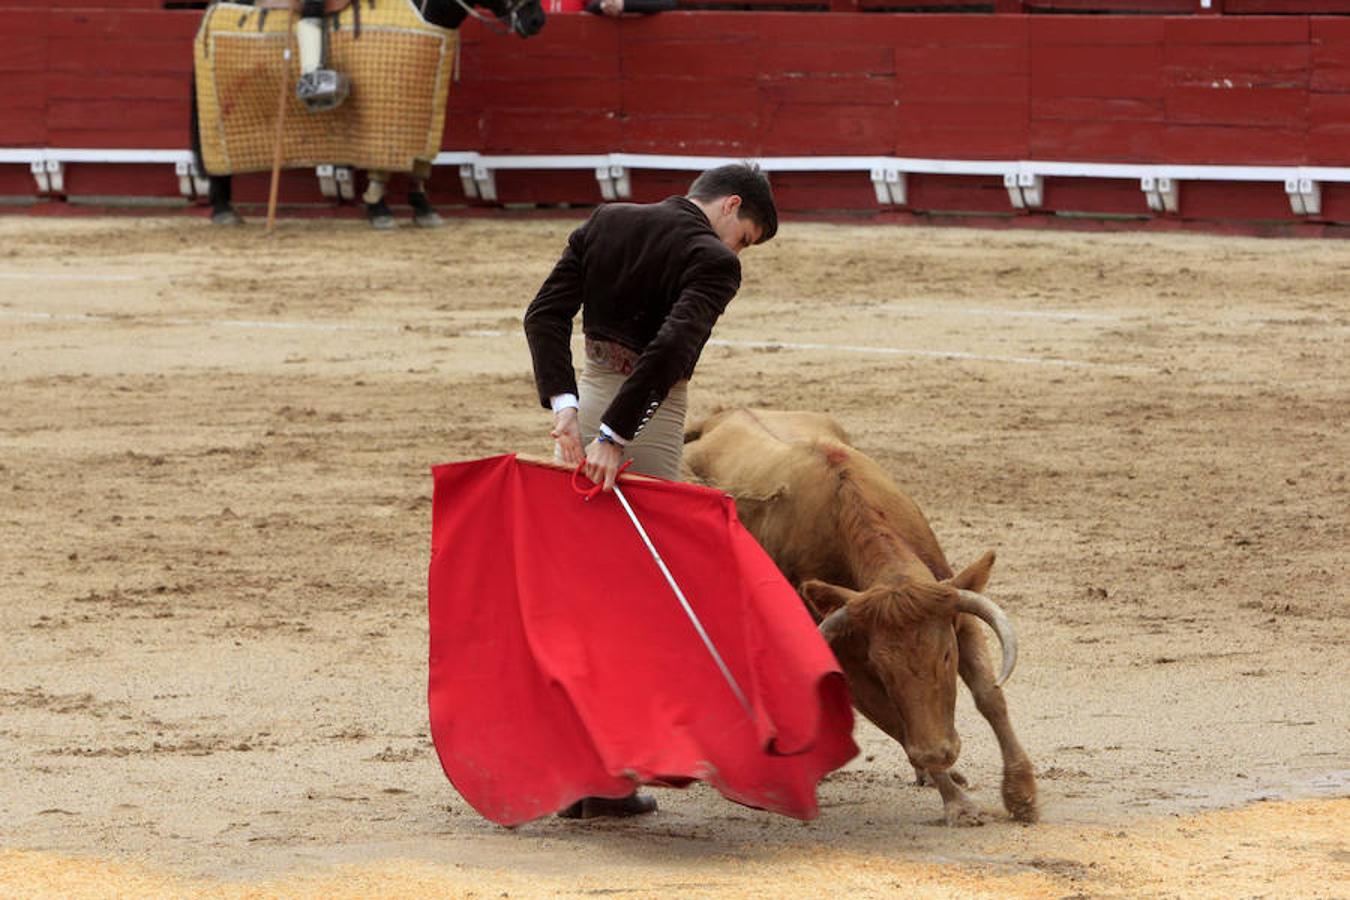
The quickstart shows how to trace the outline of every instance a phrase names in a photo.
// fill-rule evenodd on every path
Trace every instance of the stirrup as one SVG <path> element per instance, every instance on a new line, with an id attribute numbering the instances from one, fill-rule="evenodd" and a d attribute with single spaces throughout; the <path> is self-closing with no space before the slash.
<path id="1" fill-rule="evenodd" d="M 328 69 L 319 69 L 301 74 L 296 87 L 296 95 L 312 113 L 331 110 L 341 105 L 350 93 L 350 79 L 344 74 Z"/>

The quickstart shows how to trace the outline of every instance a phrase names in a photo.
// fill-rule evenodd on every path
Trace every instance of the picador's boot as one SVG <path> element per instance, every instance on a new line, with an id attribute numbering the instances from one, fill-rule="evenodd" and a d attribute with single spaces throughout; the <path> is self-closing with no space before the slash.
<path id="1" fill-rule="evenodd" d="M 599 817 L 629 817 L 653 813 L 657 810 L 658 806 L 654 796 L 640 794 L 636 791 L 624 798 L 585 797 L 556 813 L 560 818 L 583 819 Z"/>
<path id="2" fill-rule="evenodd" d="M 444 221 L 431 205 L 426 194 L 420 191 L 416 191 L 408 193 L 408 200 L 413 212 L 414 223 L 418 226 L 424 228 L 436 228 L 443 225 Z"/>
<path id="3" fill-rule="evenodd" d="M 322 0 L 305 0 L 302 5 L 301 18 L 294 28 L 299 51 L 301 73 L 296 88 L 296 95 L 312 113 L 334 109 L 346 99 L 350 89 L 350 82 L 347 76 L 326 67 L 328 34 L 326 30 Z"/>

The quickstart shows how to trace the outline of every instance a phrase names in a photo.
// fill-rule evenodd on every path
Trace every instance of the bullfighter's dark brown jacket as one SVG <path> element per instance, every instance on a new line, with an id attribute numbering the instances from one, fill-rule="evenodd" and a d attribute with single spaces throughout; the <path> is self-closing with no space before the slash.
<path id="1" fill-rule="evenodd" d="M 586 224 L 572 232 L 561 258 L 527 309 L 524 319 L 540 400 L 546 408 L 554 395 L 578 392 L 570 345 L 573 320 L 578 309 L 582 311 L 582 330 L 587 338 L 614 342 L 639 354 L 636 365 L 602 416 L 602 422 L 623 438 L 632 439 L 678 381 L 690 377 L 714 324 L 739 289 L 741 273 L 738 256 L 719 239 L 702 209 L 685 197 L 672 197 L 655 204 L 608 204 L 598 208 Z"/>

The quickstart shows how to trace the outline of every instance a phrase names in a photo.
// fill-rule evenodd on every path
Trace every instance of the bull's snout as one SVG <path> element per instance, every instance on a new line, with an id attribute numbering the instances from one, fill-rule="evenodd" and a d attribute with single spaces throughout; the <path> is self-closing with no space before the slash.
<path id="1" fill-rule="evenodd" d="M 935 772 L 945 771 L 955 764 L 960 752 L 960 739 L 954 736 L 946 740 L 929 747 L 919 748 L 907 748 L 907 752 L 911 765 L 920 770 Z"/>

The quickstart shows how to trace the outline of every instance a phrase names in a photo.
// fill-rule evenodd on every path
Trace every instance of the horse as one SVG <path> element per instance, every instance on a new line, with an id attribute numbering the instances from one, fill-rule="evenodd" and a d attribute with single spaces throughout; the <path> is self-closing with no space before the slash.
<path id="1" fill-rule="evenodd" d="M 309 82 L 296 85 L 296 98 L 305 111 L 294 118 L 284 140 L 306 162 L 354 164 L 368 170 L 369 184 L 362 198 L 371 225 L 382 230 L 397 227 L 385 196 L 392 173 L 407 173 L 411 180 L 408 197 L 416 224 L 428 228 L 442 224 L 427 198 L 426 185 L 439 143 L 449 71 L 441 37 L 429 55 L 424 45 L 418 52 L 434 67 L 426 73 L 435 84 L 419 84 L 424 107 L 431 107 L 422 128 L 402 128 L 400 154 L 395 159 L 385 152 L 386 135 L 380 135 L 380 152 L 366 157 L 344 143 L 343 122 L 367 126 L 372 103 L 380 113 L 378 92 L 389 88 L 370 75 L 369 60 L 401 51 L 402 44 L 390 46 L 388 40 L 410 41 L 456 31 L 469 16 L 524 38 L 537 34 L 546 22 L 540 0 L 395 0 L 377 5 L 375 0 L 272 0 L 225 3 L 213 0 L 206 12 L 195 44 L 191 120 L 192 149 L 198 167 L 209 179 L 210 221 L 221 226 L 243 223 L 232 200 L 233 173 L 269 170 L 275 138 L 261 132 L 268 116 L 275 116 L 277 66 L 256 59 L 258 52 L 276 52 L 263 42 L 233 38 L 284 37 L 266 23 L 278 4 L 301 14 L 295 33 L 301 50 L 301 81 L 313 74 Z M 358 78 L 357 90 L 367 105 L 363 116 L 343 120 L 347 74 L 328 69 L 331 52 L 350 68 L 364 68 L 369 85 Z M 226 120 L 253 126 L 247 140 L 227 135 Z M 321 49 L 316 55 L 307 27 L 321 21 Z M 401 25 L 415 24 L 424 34 L 408 38 Z M 500 25 L 473 9 L 470 3 L 490 11 Z M 387 39 L 360 44 L 363 32 Z M 309 160 L 309 153 L 328 153 L 332 158 Z M 235 18 L 226 7 L 240 7 Z"/>

